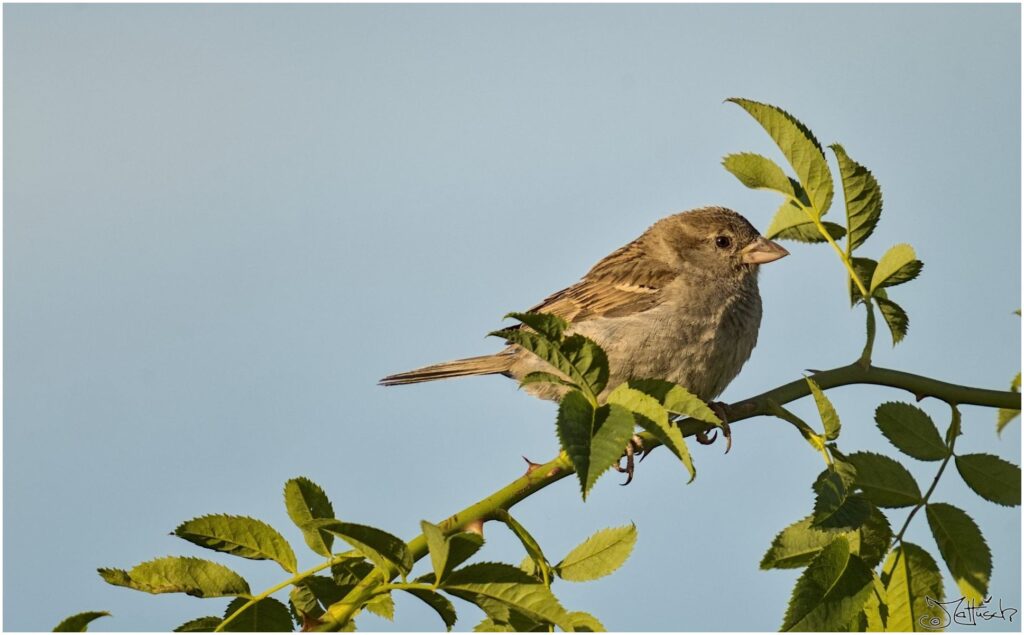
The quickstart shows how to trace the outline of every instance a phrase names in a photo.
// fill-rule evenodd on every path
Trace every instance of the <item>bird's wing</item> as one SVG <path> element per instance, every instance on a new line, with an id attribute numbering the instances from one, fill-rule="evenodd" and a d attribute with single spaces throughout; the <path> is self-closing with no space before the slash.
<path id="1" fill-rule="evenodd" d="M 677 272 L 664 263 L 644 255 L 637 240 L 614 252 L 594 266 L 581 281 L 550 296 L 529 311 L 552 313 L 571 322 L 578 322 L 599 317 L 621 317 L 646 311 L 661 303 L 664 288 L 677 276 Z"/>

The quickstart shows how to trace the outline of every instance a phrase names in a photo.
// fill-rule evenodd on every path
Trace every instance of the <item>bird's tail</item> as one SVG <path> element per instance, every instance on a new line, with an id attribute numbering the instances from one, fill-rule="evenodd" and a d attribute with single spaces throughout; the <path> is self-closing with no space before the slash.
<path id="1" fill-rule="evenodd" d="M 463 376 L 495 374 L 503 373 L 509 370 L 513 361 L 511 355 L 503 353 L 469 358 L 436 364 L 385 377 L 379 381 L 379 385 L 388 386 L 409 384 Z"/>

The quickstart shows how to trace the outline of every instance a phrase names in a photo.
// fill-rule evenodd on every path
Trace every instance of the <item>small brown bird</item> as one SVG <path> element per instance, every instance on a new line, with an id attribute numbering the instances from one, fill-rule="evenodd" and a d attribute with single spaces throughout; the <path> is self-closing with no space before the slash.
<path id="1" fill-rule="evenodd" d="M 602 397 L 623 381 L 634 378 L 659 378 L 679 384 L 707 402 L 718 396 L 739 372 L 755 346 L 762 315 L 762 307 L 757 282 L 758 266 L 789 255 L 786 249 L 762 236 L 743 216 L 722 207 L 706 207 L 669 216 L 655 223 L 641 236 L 598 262 L 579 282 L 548 297 L 530 311 L 553 313 L 571 323 L 567 333 L 580 333 L 598 343 L 608 354 L 610 377 Z M 553 371 L 543 360 L 513 344 L 497 354 L 451 361 L 385 377 L 379 384 L 391 386 L 469 375 L 500 374 L 518 379 L 533 371 Z M 529 383 L 524 389 L 540 398 L 559 400 L 567 388 L 549 383 Z"/>

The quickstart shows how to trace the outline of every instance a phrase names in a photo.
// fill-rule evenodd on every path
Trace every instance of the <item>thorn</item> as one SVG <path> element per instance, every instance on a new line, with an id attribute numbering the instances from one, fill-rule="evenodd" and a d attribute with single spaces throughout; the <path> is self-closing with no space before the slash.
<path id="1" fill-rule="evenodd" d="M 527 463 L 527 469 L 526 474 L 530 474 L 542 465 L 537 463 L 531 461 L 531 460 L 524 456 L 522 456 L 523 460 Z"/>
<path id="2" fill-rule="evenodd" d="M 921 393 L 915 393 L 916 401 L 919 402 L 928 397 L 928 395 Z"/>
<path id="3" fill-rule="evenodd" d="M 822 372 L 818 369 L 804 369 L 804 373 L 805 372 L 813 374 L 818 374 Z"/>
<path id="4" fill-rule="evenodd" d="M 483 537 L 483 529 L 484 521 L 481 519 L 476 519 L 466 524 L 463 528 L 463 530 L 469 532 L 477 534 Z"/>

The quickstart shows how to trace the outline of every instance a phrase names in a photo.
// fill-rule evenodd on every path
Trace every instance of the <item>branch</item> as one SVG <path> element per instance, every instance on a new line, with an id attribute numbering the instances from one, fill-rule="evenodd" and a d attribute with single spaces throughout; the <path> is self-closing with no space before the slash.
<path id="1" fill-rule="evenodd" d="M 1020 410 L 1021 406 L 1021 393 L 966 387 L 900 371 L 870 366 L 864 368 L 859 362 L 843 367 L 814 373 L 812 377 L 823 390 L 852 384 L 872 384 L 905 390 L 915 395 L 918 401 L 928 397 L 934 397 L 952 405 L 973 405 Z M 439 523 L 446 536 L 471 524 L 492 519 L 496 511 L 509 509 L 522 500 L 574 472 L 571 462 L 564 452 L 553 460 L 534 468 L 496 492 Z M 756 396 L 724 407 L 724 411 L 730 423 L 772 413 L 774 408 L 809 395 L 811 390 L 803 378 L 778 387 Z M 353 588 L 345 598 L 329 607 L 318 629 L 323 631 L 336 630 L 349 621 L 367 600 L 375 594 L 376 587 L 390 582 L 391 573 L 375 569 Z M 693 419 L 687 419 L 678 423 L 685 436 L 691 436 L 715 426 Z M 426 538 L 421 534 L 407 544 L 414 561 L 427 555 Z M 661 444 L 650 435 L 643 432 L 644 448 L 649 450 Z"/>

